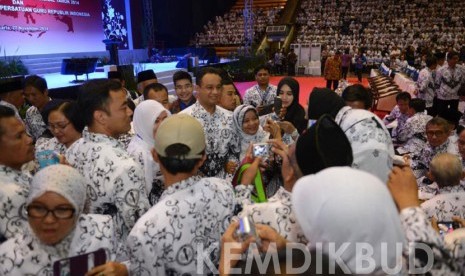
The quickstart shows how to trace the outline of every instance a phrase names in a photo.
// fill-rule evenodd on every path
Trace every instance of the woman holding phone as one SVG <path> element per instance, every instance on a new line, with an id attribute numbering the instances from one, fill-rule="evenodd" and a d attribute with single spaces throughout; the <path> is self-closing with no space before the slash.
<path id="1" fill-rule="evenodd" d="M 17 235 L 0 245 L 0 275 L 53 275 L 53 266 L 55 261 L 89 253 L 104 248 L 109 254 L 106 259 L 114 260 L 120 255 L 117 251 L 118 245 L 115 240 L 115 234 L 113 222 L 111 216 L 92 214 L 83 215 L 86 197 L 85 179 L 74 168 L 64 165 L 53 165 L 45 168 L 37 173 L 32 180 L 26 206 L 28 221 L 28 225 L 22 234 Z M 118 271 L 119 275 L 127 275 L 127 269 L 125 265 L 114 262 L 108 262 L 102 265 L 98 266 L 89 273 L 91 275 L 113 271 Z"/>
<path id="2" fill-rule="evenodd" d="M 277 121 L 282 130 L 282 140 L 287 144 L 292 144 L 307 127 L 307 121 L 305 118 L 305 110 L 299 103 L 300 85 L 293 77 L 285 77 L 278 83 L 277 92 L 278 96 L 275 100 L 274 113 L 269 114 L 261 117 L 260 120 L 263 125 L 269 119 Z M 263 129 L 267 130 L 266 125 Z"/>

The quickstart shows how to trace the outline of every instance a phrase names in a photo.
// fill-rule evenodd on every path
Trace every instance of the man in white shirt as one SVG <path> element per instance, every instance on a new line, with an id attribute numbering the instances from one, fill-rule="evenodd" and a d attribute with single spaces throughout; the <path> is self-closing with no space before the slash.
<path id="1" fill-rule="evenodd" d="M 66 158 L 70 165 L 76 168 L 87 180 L 87 194 L 89 203 L 90 213 L 111 215 L 114 219 L 119 241 L 123 241 L 136 222 L 150 207 L 144 181 L 144 173 L 139 166 L 125 150 L 121 143 L 117 141 L 118 136 L 129 131 L 132 112 L 127 105 L 128 100 L 120 82 L 104 79 L 90 80 L 82 86 L 80 95 L 78 99 L 78 103 L 89 131 L 84 131 L 83 137 L 75 142 L 66 152 Z"/>
<path id="2" fill-rule="evenodd" d="M 427 140 L 425 131 L 426 125 L 432 118 L 430 115 L 425 114 L 426 105 L 424 100 L 416 98 L 409 101 L 409 108 L 408 113 L 409 117 L 406 121 L 404 128 L 398 133 L 397 140 L 398 143 L 404 143 L 397 150 L 399 154 L 403 154 L 411 152 L 417 152 L 426 146 Z"/>
<path id="3" fill-rule="evenodd" d="M 26 228 L 27 220 L 24 215 L 23 208 L 26 202 L 29 192 L 30 176 L 21 171 L 22 165 L 34 159 L 34 148 L 31 137 L 26 132 L 25 127 L 22 121 L 15 117 L 15 111 L 7 106 L 0 105 L 0 207 L 0 243 Z"/>
<path id="4" fill-rule="evenodd" d="M 456 143 L 452 143 L 449 138 L 450 130 L 449 123 L 444 119 L 440 117 L 435 117 L 429 121 L 426 125 L 426 130 L 427 144 L 422 148 L 418 151 L 411 154 L 412 158 L 411 166 L 417 179 L 421 177 L 426 175 L 426 173 L 429 169 L 429 165 L 432 161 L 433 157 L 440 153 L 450 153 L 458 156 L 458 147 Z"/>
<path id="5" fill-rule="evenodd" d="M 457 65 L 459 58 L 458 53 L 452 51 L 448 53 L 448 57 L 447 64 L 437 70 L 435 82 L 437 88 L 436 92 L 437 98 L 437 111 L 439 115 L 446 113 L 447 109 L 458 110 L 459 97 L 458 92 L 465 81 L 465 72 Z"/>
<path id="6" fill-rule="evenodd" d="M 204 128 L 206 143 L 206 151 L 207 159 L 199 171 L 204 175 L 210 177 L 216 177 L 225 178 L 234 174 L 239 162 L 239 153 L 240 149 L 237 134 L 233 124 L 232 113 L 217 105 L 219 101 L 222 91 L 222 80 L 218 69 L 207 67 L 202 69 L 196 79 L 197 87 L 197 102 L 182 111 L 181 113 L 186 113 L 197 119 Z"/>
<path id="7" fill-rule="evenodd" d="M 407 113 L 409 109 L 409 103 L 411 99 L 411 95 L 407 92 L 402 92 L 396 95 L 396 100 L 397 104 L 388 115 L 385 116 L 383 120 L 386 126 L 395 120 L 397 120 L 397 125 L 392 131 L 391 135 L 393 138 L 397 138 L 398 133 L 402 131 L 404 127 L 406 122 L 409 117 Z"/>
<path id="8" fill-rule="evenodd" d="M 150 84 L 158 83 L 158 80 L 156 75 L 154 71 L 150 69 L 151 70 L 146 70 L 142 71 L 137 74 L 137 90 L 140 95 L 134 102 L 136 106 L 137 105 L 141 102 L 145 100 L 143 94 L 145 87 L 149 85 Z"/>
<path id="9" fill-rule="evenodd" d="M 435 72 L 437 65 L 437 60 L 435 56 L 430 56 L 426 58 L 426 67 L 422 69 L 419 73 L 418 79 L 416 83 L 417 91 L 417 97 L 424 100 L 426 105 L 426 110 L 428 111 L 428 115 L 434 116 L 436 114 L 433 108 L 433 102 L 435 95 L 435 78 L 436 72 Z"/>
<path id="10" fill-rule="evenodd" d="M 257 84 L 246 90 L 243 101 L 245 105 L 246 104 L 251 105 L 257 108 L 257 111 L 261 114 L 265 106 L 274 105 L 274 100 L 277 94 L 277 87 L 269 83 L 270 75 L 270 71 L 269 67 L 265 65 L 262 65 L 255 68 L 254 73 Z"/>
<path id="11" fill-rule="evenodd" d="M 435 181 L 437 185 L 436 196 L 435 196 L 421 204 L 421 206 L 429 218 L 434 216 L 440 221 L 452 221 L 453 216 L 465 217 L 465 191 L 464 186 L 460 185 L 460 181 L 463 177 L 463 171 L 461 160 L 457 156 L 447 153 L 443 153 L 435 156 L 430 165 L 430 175 L 433 181 Z"/>
<path id="12" fill-rule="evenodd" d="M 155 136 L 156 144 L 152 152 L 154 160 L 159 163 L 161 171 L 165 180 L 165 190 L 162 195 L 159 202 L 150 209 L 136 224 L 128 237 L 127 244 L 129 249 L 131 275 L 194 275 L 207 274 L 217 260 L 219 248 L 219 241 L 227 226 L 234 210 L 234 193 L 231 185 L 224 180 L 216 178 L 202 178 L 196 174 L 206 158 L 205 152 L 206 148 L 204 132 L 201 124 L 194 118 L 186 114 L 181 113 L 172 116 L 163 121 L 159 127 Z M 209 266 L 204 268 L 206 262 Z"/>

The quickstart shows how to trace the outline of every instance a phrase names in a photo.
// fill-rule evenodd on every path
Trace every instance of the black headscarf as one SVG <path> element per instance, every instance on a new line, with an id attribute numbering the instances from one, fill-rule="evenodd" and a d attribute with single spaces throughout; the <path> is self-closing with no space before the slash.
<path id="1" fill-rule="evenodd" d="M 314 88 L 311 93 L 309 97 L 308 110 L 308 119 L 317 120 L 324 114 L 329 114 L 333 118 L 335 118 L 340 109 L 345 106 L 345 102 L 341 97 L 331 90 L 326 88 Z"/>
<path id="2" fill-rule="evenodd" d="M 330 167 L 339 166 L 351 166 L 353 161 L 353 157 L 351 145 L 346 135 L 336 122 L 328 115 L 323 115 L 320 119 L 297 139 L 295 152 L 298 165 L 304 175 L 313 174 Z"/>
<path id="3" fill-rule="evenodd" d="M 307 123 L 305 116 L 305 111 L 303 107 L 299 104 L 299 100 L 300 88 L 299 84 L 294 78 L 290 77 L 284 77 L 279 83 L 277 88 L 278 94 L 281 89 L 283 85 L 288 85 L 292 91 L 293 97 L 293 101 L 287 109 L 286 114 L 283 121 L 287 121 L 293 124 L 300 134 L 306 129 Z"/>

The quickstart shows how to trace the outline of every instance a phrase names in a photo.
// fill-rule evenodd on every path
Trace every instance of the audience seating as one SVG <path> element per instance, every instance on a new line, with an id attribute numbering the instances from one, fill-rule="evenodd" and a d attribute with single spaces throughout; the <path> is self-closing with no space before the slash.
<path id="1" fill-rule="evenodd" d="M 369 85 L 373 94 L 373 100 L 372 111 L 378 111 L 389 112 L 393 109 L 396 104 L 396 95 L 400 93 L 399 87 L 395 84 L 389 75 L 383 75 L 378 69 L 374 72 L 376 76 L 368 78 Z"/>

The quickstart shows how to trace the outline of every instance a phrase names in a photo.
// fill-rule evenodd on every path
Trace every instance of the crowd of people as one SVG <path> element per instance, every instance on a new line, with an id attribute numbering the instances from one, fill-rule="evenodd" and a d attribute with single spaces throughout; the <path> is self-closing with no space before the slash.
<path id="1" fill-rule="evenodd" d="M 309 97 L 307 110 L 299 103 L 300 85 L 293 77 L 283 77 L 276 86 L 270 84 L 270 67 L 261 64 L 254 71 L 256 83 L 241 97 L 226 71 L 206 66 L 197 73 L 195 84 L 187 71 L 178 71 L 172 74 L 177 100 L 169 101 L 167 88 L 158 82 L 155 72 L 148 70 L 137 75 L 138 89 L 136 93 L 127 90 L 118 71 L 109 73 L 108 79 L 89 80 L 81 86 L 77 101 L 49 98 L 46 80 L 34 75 L 23 78 L 1 79 L 0 87 L 0 275 L 49 275 L 61 268 L 56 263 L 73 263 L 74 257 L 95 254 L 104 247 L 104 260 L 87 267 L 79 265 L 86 275 L 192 275 L 252 273 L 256 269 L 269 275 L 278 275 L 291 264 L 304 268 L 297 274 L 312 275 L 320 273 L 381 274 L 430 273 L 434 275 L 459 275 L 465 272 L 464 229 L 443 229 L 450 222 L 456 228 L 465 228 L 465 185 L 462 181 L 465 156 L 465 129 L 449 117 L 424 115 L 426 105 L 424 99 L 411 99 L 410 94 L 399 94 L 396 108 L 384 121 L 370 111 L 370 91 L 361 84 L 349 85 L 340 96 L 329 88 L 314 88 Z M 18 112 L 25 98 L 31 106 L 23 118 Z M 362 264 L 367 258 L 360 246 L 369 251 L 370 267 Z M 259 261 L 268 254 L 275 254 L 270 263 Z M 300 254 L 286 255 L 288 248 L 299 249 Z M 445 102 L 447 111 L 453 111 L 453 102 Z M 394 130 L 388 129 L 393 119 L 398 123 Z M 427 255 L 418 255 L 419 244 Z"/>
<path id="2" fill-rule="evenodd" d="M 447 1 L 384 1 L 372 0 L 368 1 L 346 0 L 332 0 L 328 1 L 312 0 L 304 0 L 302 4 L 296 22 L 300 28 L 295 42 L 305 44 L 319 43 L 329 50 L 337 49 L 341 50 L 349 49 L 352 55 L 357 54 L 359 49 L 363 49 L 369 63 L 380 63 L 403 55 L 410 65 L 420 65 L 423 55 L 430 53 L 435 50 L 445 52 L 452 49 L 465 52 L 465 40 L 463 34 L 465 27 L 465 20 L 463 16 L 465 9 L 460 1 L 451 0 Z"/>
<path id="3" fill-rule="evenodd" d="M 216 45 L 214 46 L 233 45 L 243 45 L 245 40 L 244 33 L 244 16 L 242 10 L 232 10 L 222 16 L 216 16 L 214 23 L 210 21 L 204 26 L 203 32 L 195 34 L 194 38 L 191 44 L 197 46 L 209 46 Z M 264 35 L 267 25 L 272 25 L 277 19 L 282 8 L 258 8 L 253 10 L 253 18 L 254 26 L 253 24 L 254 38 L 258 39 Z"/>
<path id="4" fill-rule="evenodd" d="M 293 43 L 309 45 L 318 44 L 322 46 L 321 65 L 323 74 L 324 64 L 331 51 L 339 51 L 351 57 L 349 69 L 355 70 L 357 62 L 356 57 L 363 55 L 365 68 L 369 66 L 375 67 L 384 62 L 392 67 L 400 67 L 408 65 L 421 69 L 425 66 L 425 60 L 428 55 L 455 51 L 460 53 L 460 60 L 465 61 L 465 20 L 463 16 L 465 9 L 459 0 L 450 0 L 435 2 L 421 0 L 409 1 L 384 1 L 372 0 L 368 1 L 348 0 L 304 0 L 298 9 L 295 21 L 298 30 Z M 233 10 L 222 16 L 217 16 L 214 22 L 210 22 L 204 26 L 204 31 L 195 35 L 192 45 L 205 46 L 243 45 L 244 39 L 242 11 Z M 255 38 L 261 38 L 267 25 L 272 25 L 277 19 L 279 15 L 279 8 L 260 9 L 254 10 L 254 22 Z M 274 61 L 275 57 L 270 55 L 277 68 L 279 73 L 280 61 Z"/>

